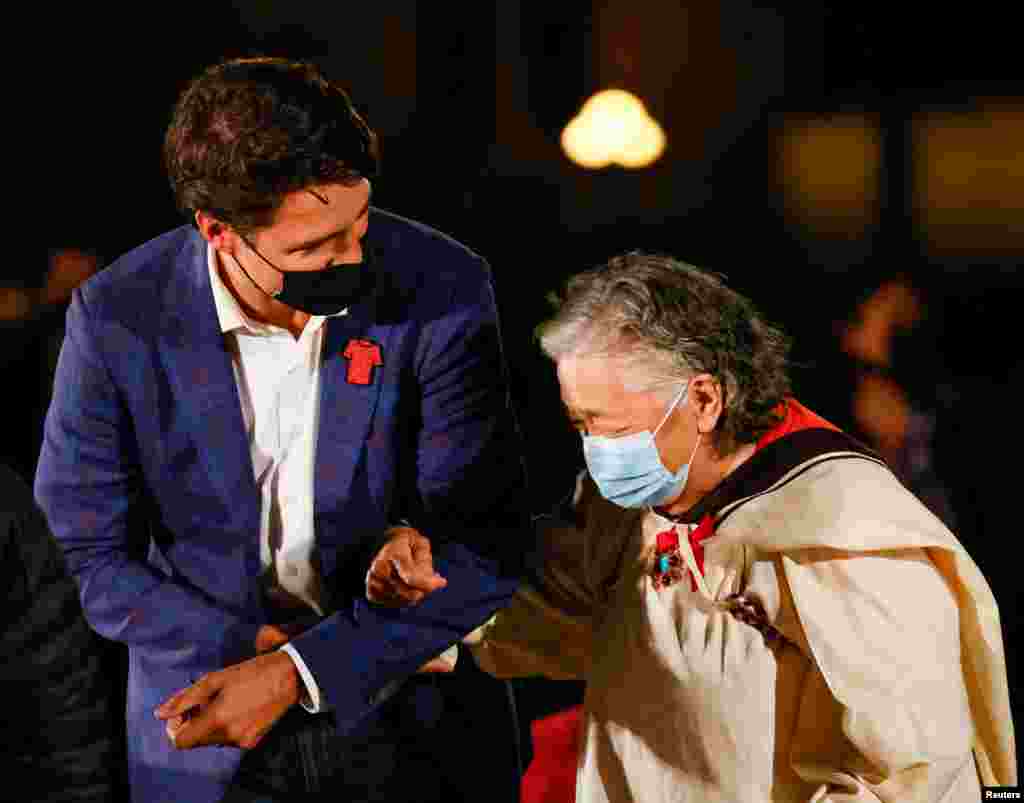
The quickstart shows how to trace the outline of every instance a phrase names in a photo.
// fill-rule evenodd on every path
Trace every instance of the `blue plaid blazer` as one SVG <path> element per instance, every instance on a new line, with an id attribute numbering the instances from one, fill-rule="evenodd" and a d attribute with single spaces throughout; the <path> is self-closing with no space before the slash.
<path id="1" fill-rule="evenodd" d="M 174 751 L 152 710 L 169 695 L 213 671 L 252 656 L 255 633 L 269 618 L 260 591 L 259 500 L 229 352 L 218 324 L 206 261 L 206 243 L 190 225 L 157 237 L 116 261 L 73 293 L 34 489 L 78 585 L 86 617 L 97 633 L 129 646 L 127 722 L 133 800 L 215 802 L 237 768 L 242 751 L 230 747 Z M 521 446 L 509 399 L 492 281 L 486 261 L 438 231 L 374 208 L 367 237 L 375 255 L 375 290 L 344 316 L 330 319 L 325 337 L 315 471 L 316 559 L 334 612 L 292 641 L 310 668 L 344 733 L 356 728 L 380 707 L 382 693 L 489 617 L 514 593 L 530 545 Z M 436 567 L 450 582 L 415 608 L 399 611 L 369 605 L 363 597 L 363 575 L 387 525 L 406 519 L 433 539 Z M 350 343 L 366 340 L 377 346 L 368 384 L 349 380 Z"/>

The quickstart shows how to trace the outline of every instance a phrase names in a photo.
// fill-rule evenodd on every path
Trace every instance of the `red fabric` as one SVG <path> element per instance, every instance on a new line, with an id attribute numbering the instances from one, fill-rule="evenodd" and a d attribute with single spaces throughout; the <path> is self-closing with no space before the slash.
<path id="1" fill-rule="evenodd" d="M 569 709 L 534 721 L 531 727 L 535 755 L 522 779 L 520 803 L 574 803 L 577 757 L 579 752 L 582 718 L 582 706 L 576 706 Z"/>
<path id="2" fill-rule="evenodd" d="M 780 405 L 780 410 L 784 415 L 783 421 L 774 428 L 763 435 L 756 444 L 756 451 L 777 440 L 796 431 L 809 428 L 824 428 L 838 431 L 840 429 L 804 406 L 793 398 L 789 398 Z"/>
<path id="3" fill-rule="evenodd" d="M 348 344 L 342 355 L 349 360 L 346 381 L 350 384 L 367 385 L 372 384 L 373 368 L 383 364 L 380 346 L 371 340 L 359 339 L 353 339 Z"/>
<path id="4" fill-rule="evenodd" d="M 715 529 L 714 518 L 709 514 L 704 517 L 696 528 L 687 535 L 699 571 L 703 576 L 704 566 L 704 552 L 703 541 L 713 535 Z M 677 531 L 673 528 L 656 534 L 656 554 L 660 554 L 673 551 L 679 546 Z M 690 573 L 691 590 L 696 592 L 697 586 L 696 578 Z"/>
<path id="5" fill-rule="evenodd" d="M 656 537 L 656 553 L 672 552 L 678 545 L 678 536 L 674 528 L 658 533 Z"/>
<path id="6" fill-rule="evenodd" d="M 699 570 L 702 576 L 704 571 L 704 551 L 703 542 L 714 533 L 715 525 L 713 516 L 709 514 L 704 517 L 696 528 L 690 532 L 689 537 L 690 545 Z M 697 585 L 695 577 L 691 574 L 690 578 L 691 582 L 691 591 L 697 591 Z"/>

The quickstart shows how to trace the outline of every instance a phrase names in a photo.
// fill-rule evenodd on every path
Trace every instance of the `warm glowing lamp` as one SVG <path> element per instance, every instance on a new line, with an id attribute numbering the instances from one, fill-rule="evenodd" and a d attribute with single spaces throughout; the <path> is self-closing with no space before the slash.
<path id="1" fill-rule="evenodd" d="M 586 168 L 596 169 L 614 163 L 627 168 L 639 168 L 649 166 L 662 155 L 666 142 L 665 134 L 658 122 L 651 117 L 641 101 L 625 90 L 612 89 L 599 92 L 590 98 L 562 132 L 561 143 L 566 155 L 575 163 Z"/>

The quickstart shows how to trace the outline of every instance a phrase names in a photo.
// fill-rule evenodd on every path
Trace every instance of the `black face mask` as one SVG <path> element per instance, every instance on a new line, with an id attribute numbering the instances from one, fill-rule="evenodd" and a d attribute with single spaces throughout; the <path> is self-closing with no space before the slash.
<path id="1" fill-rule="evenodd" d="M 277 301 L 295 309 L 317 316 L 328 316 L 337 314 L 362 299 L 372 289 L 373 279 L 372 265 L 373 261 L 372 250 L 367 244 L 362 247 L 363 258 L 361 262 L 333 264 L 320 270 L 304 271 L 283 271 L 261 254 L 252 244 L 245 240 L 246 244 L 272 268 L 284 277 L 281 289 L 272 293 L 265 290 L 252 278 L 236 258 L 235 261 L 254 285 L 262 292 Z"/>

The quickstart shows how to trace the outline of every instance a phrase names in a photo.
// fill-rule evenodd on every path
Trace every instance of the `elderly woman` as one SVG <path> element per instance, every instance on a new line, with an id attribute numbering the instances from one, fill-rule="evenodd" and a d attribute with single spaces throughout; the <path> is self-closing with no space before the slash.
<path id="1" fill-rule="evenodd" d="M 784 336 L 761 319 L 750 303 L 714 276 L 667 258 L 631 253 L 569 280 L 556 316 L 539 329 L 540 343 L 555 364 L 567 412 L 581 434 L 587 468 L 565 510 L 541 522 L 545 563 L 512 604 L 471 636 L 474 657 L 486 671 L 502 677 L 537 674 L 586 680 L 585 721 L 577 774 L 578 801 L 978 801 L 982 785 L 1016 784 L 1015 751 L 998 610 L 986 581 L 954 535 L 899 483 L 881 459 L 790 397 Z"/>

